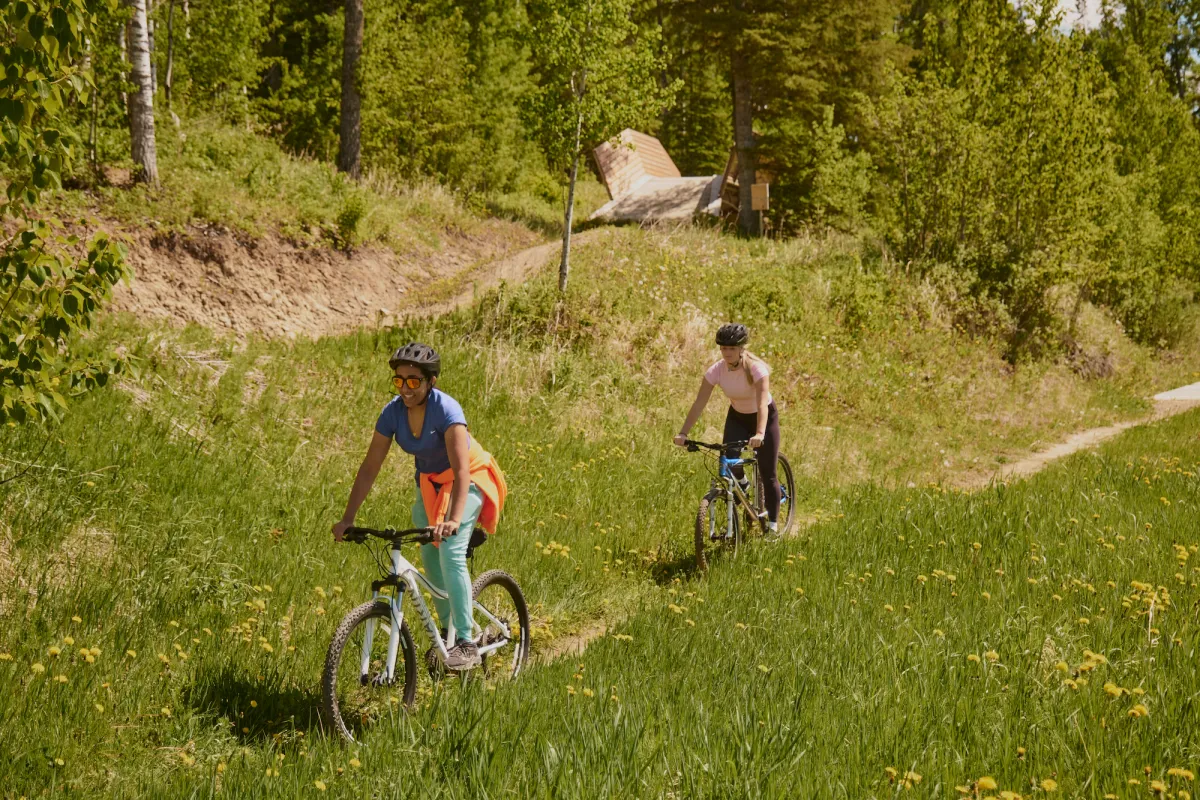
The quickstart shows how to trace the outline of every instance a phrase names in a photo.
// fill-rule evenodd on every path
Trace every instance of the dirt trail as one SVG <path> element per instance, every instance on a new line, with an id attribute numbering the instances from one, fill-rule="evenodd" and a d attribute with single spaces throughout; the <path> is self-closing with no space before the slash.
<path id="1" fill-rule="evenodd" d="M 1085 449 L 1095 447 L 1104 442 L 1131 428 L 1165 419 L 1200 405 L 1200 383 L 1156 396 L 1154 410 L 1145 417 L 1076 433 L 1065 440 L 1046 449 L 1029 455 L 1016 462 L 1005 465 L 990 476 L 977 476 L 957 485 L 965 489 L 981 489 L 995 482 L 1003 482 L 1027 477 L 1039 472 L 1053 462 Z"/>
<path id="2" fill-rule="evenodd" d="M 416 316 L 428 317 L 441 315 L 471 305 L 477 297 L 502 283 L 519 284 L 528 279 L 532 274 L 560 257 L 562 243 L 557 240 L 525 249 L 512 255 L 484 264 L 477 270 L 455 276 L 455 281 L 468 286 L 447 301 L 426 305 L 415 311 Z M 595 229 L 572 236 L 572 253 L 576 247 L 586 247 L 608 236 L 612 229 Z"/>
<path id="3" fill-rule="evenodd" d="M 127 234 L 134 277 L 131 287 L 118 287 L 113 308 L 182 324 L 194 323 L 244 336 L 254 333 L 270 337 L 320 336 L 393 321 L 408 316 L 433 316 L 468 305 L 477 295 L 504 281 L 519 283 L 557 256 L 559 242 L 530 245 L 538 239 L 528 230 L 500 222 L 484 225 L 476 235 L 446 235 L 441 249 L 405 257 L 383 247 L 365 246 L 348 253 L 329 248 L 303 247 L 271 234 L 251 241 L 226 231 L 198 228 L 182 233 L 155 234 L 143 231 Z M 576 238 L 584 247 L 602 232 L 593 230 Z M 429 295 L 451 299 L 428 302 Z"/>

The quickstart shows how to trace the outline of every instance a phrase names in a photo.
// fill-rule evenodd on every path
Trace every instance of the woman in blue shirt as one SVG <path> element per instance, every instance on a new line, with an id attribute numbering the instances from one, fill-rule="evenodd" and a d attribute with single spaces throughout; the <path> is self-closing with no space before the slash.
<path id="1" fill-rule="evenodd" d="M 474 475 L 479 462 L 484 461 L 503 480 L 490 457 L 472 442 L 462 408 L 455 399 L 435 388 L 440 372 L 440 356 L 426 344 L 412 343 L 398 349 L 389 361 L 398 395 L 380 413 L 368 452 L 357 473 L 342 519 L 331 527 L 335 540 L 341 541 L 345 530 L 352 525 L 359 507 L 371 489 L 393 441 L 405 452 L 414 456 L 418 485 L 432 477 L 449 486 L 449 500 L 429 509 L 420 491 L 412 510 L 413 527 L 432 527 L 434 544 L 422 545 L 421 555 L 427 577 L 449 594 L 449 601 L 435 599 L 436 610 L 444 627 L 452 621 L 457 641 L 448 651 L 447 668 L 463 671 L 481 664 L 476 644 L 472 641 L 472 612 L 471 582 L 466 562 L 466 552 L 470 537 L 482 510 L 493 524 L 503 500 L 483 473 Z M 490 488 L 486 495 L 474 479 Z"/>

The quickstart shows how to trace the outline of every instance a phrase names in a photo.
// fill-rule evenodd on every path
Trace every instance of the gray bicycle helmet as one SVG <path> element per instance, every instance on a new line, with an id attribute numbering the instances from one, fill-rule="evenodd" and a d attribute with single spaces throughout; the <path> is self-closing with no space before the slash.
<path id="1" fill-rule="evenodd" d="M 720 327 L 716 335 L 716 343 L 721 346 L 738 346 L 745 345 L 749 338 L 747 329 L 743 324 L 733 323 L 729 323 Z"/>
<path id="2" fill-rule="evenodd" d="M 397 349 L 390 358 L 389 365 L 394 370 L 399 364 L 410 364 L 417 367 L 428 378 L 436 377 L 440 374 L 441 362 L 439 354 L 431 347 L 421 343 L 411 342 Z"/>

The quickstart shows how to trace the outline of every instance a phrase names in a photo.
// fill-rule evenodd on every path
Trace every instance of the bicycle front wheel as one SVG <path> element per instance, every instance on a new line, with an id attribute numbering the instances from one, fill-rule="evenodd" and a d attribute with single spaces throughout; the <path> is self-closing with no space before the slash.
<path id="1" fill-rule="evenodd" d="M 365 730 L 380 719 L 414 702 L 417 683 L 417 664 L 414 644 L 406 623 L 401 621 L 394 672 L 387 676 L 386 664 L 393 623 L 389 603 L 372 601 L 358 606 L 349 612 L 336 629 L 327 654 L 322 683 L 324 710 L 330 725 L 348 742 L 359 742 Z"/>
<path id="2" fill-rule="evenodd" d="M 736 546 L 740 537 L 740 515 L 731 507 L 728 492 L 719 488 L 713 488 L 701 500 L 697 513 L 694 537 L 697 569 L 702 572 L 708 569 L 709 561 L 715 549 L 723 545 L 730 544 Z"/>
<path id="3" fill-rule="evenodd" d="M 483 608 L 474 608 L 474 617 L 481 630 L 476 641 L 481 653 L 482 669 L 485 678 L 517 676 L 526 662 L 530 648 L 530 627 L 527 606 L 519 585 L 511 576 L 500 570 L 489 570 L 476 578 L 472 587 L 472 595 L 475 603 Z"/>

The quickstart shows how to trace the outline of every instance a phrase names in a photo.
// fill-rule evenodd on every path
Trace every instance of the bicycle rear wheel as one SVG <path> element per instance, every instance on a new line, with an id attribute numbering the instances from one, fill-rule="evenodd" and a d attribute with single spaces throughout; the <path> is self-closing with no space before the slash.
<path id="1" fill-rule="evenodd" d="M 351 610 L 336 629 L 328 650 L 322 680 L 323 708 L 330 724 L 346 741 L 359 742 L 368 726 L 399 708 L 411 706 L 415 699 L 417 680 L 417 663 L 413 641 L 406 623 L 401 621 L 395 669 L 390 680 L 386 674 L 386 659 L 393 622 L 389 603 L 370 601 Z"/>
<path id="2" fill-rule="evenodd" d="M 790 534 L 795 524 L 796 517 L 795 500 L 795 484 L 789 461 L 781 453 L 778 457 L 777 476 L 780 486 L 780 505 L 777 520 L 778 535 L 782 537 Z M 756 483 L 757 503 L 760 507 L 765 508 L 765 502 L 764 483 L 760 474 L 756 469 Z"/>
<path id="3" fill-rule="evenodd" d="M 737 545 L 741 535 L 740 526 L 740 516 L 735 508 L 730 515 L 730 500 L 727 492 L 719 488 L 713 488 L 701 500 L 697 513 L 694 536 L 697 570 L 706 571 L 713 552 L 719 547 L 725 545 Z"/>
<path id="4" fill-rule="evenodd" d="M 491 619 L 478 608 L 474 610 L 475 621 L 482 628 L 476 641 L 481 651 L 481 671 L 486 679 L 517 676 L 526 662 L 530 648 L 530 627 L 527 606 L 519 585 L 511 576 L 500 570 L 489 570 L 476 578 L 471 589 L 474 600 L 496 619 Z"/>

